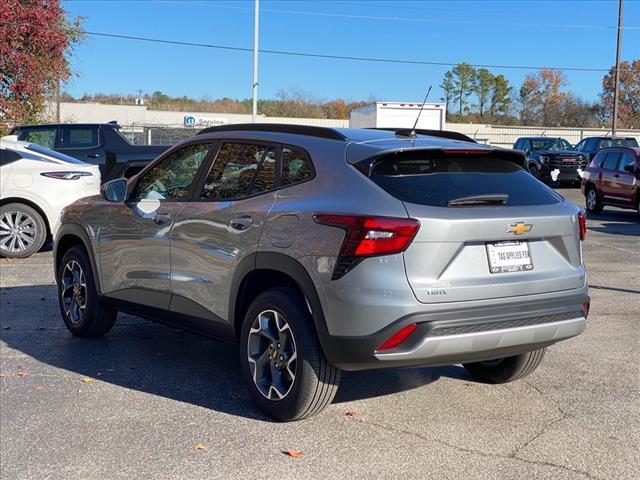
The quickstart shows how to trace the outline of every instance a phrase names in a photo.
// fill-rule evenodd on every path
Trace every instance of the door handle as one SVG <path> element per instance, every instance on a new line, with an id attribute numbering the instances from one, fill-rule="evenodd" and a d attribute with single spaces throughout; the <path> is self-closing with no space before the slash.
<path id="1" fill-rule="evenodd" d="M 156 214 L 153 218 L 153 222 L 158 225 L 162 225 L 166 223 L 170 220 L 170 215 L 168 214 Z"/>
<path id="2" fill-rule="evenodd" d="M 86 157 L 89 158 L 97 158 L 101 155 L 99 154 L 87 154 Z"/>
<path id="3" fill-rule="evenodd" d="M 232 219 L 230 223 L 230 227 L 235 230 L 242 231 L 247 230 L 253 223 L 253 218 L 248 215 L 242 215 L 242 216 Z"/>

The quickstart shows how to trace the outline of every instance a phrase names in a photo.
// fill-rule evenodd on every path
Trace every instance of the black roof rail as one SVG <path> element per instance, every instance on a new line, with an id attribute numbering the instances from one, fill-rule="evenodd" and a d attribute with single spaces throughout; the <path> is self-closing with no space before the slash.
<path id="1" fill-rule="evenodd" d="M 293 124 L 257 123 L 249 124 L 232 124 L 208 127 L 198 132 L 197 135 L 208 133 L 236 131 L 248 131 L 273 132 L 293 134 L 317 137 L 341 141 L 345 141 L 347 137 L 333 128 Z"/>
<path id="2" fill-rule="evenodd" d="M 457 132 L 442 130 L 415 129 L 415 133 L 421 135 L 425 135 L 456 140 L 474 143 L 478 142 L 468 136 L 461 133 Z M 390 131 L 395 132 L 401 129 L 382 127 L 377 127 L 368 129 L 375 130 L 379 130 Z"/>

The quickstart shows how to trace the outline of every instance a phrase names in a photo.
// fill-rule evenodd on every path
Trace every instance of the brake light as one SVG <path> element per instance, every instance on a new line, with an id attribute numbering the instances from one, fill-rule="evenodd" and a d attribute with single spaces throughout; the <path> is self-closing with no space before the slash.
<path id="1" fill-rule="evenodd" d="M 586 237 L 586 224 L 587 216 L 585 211 L 581 209 L 578 215 L 579 228 L 580 240 L 584 241 Z"/>
<path id="2" fill-rule="evenodd" d="M 47 172 L 41 173 L 41 175 L 47 177 L 62 180 L 77 180 L 82 177 L 92 176 L 92 173 L 84 171 L 56 171 L 54 172 Z"/>
<path id="3" fill-rule="evenodd" d="M 404 327 L 391 336 L 386 341 L 376 348 L 376 351 L 382 351 L 392 349 L 398 347 L 402 343 L 415 331 L 417 327 L 417 323 L 413 323 Z"/>
<path id="4" fill-rule="evenodd" d="M 332 226 L 343 229 L 346 233 L 339 253 L 340 257 L 363 257 L 394 254 L 404 251 L 409 245 L 419 229 L 420 223 L 414 219 L 385 217 L 373 217 L 350 215 L 322 214 L 315 214 L 314 219 L 317 223 Z"/>
<path id="5" fill-rule="evenodd" d="M 583 303 L 581 308 L 585 318 L 585 320 L 588 316 L 590 308 L 590 303 L 588 302 L 584 303 Z"/>

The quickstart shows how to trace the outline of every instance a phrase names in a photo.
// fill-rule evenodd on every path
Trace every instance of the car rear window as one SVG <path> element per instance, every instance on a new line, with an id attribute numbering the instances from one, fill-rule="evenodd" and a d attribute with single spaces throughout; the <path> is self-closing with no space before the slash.
<path id="1" fill-rule="evenodd" d="M 405 202 L 430 206 L 447 207 L 451 201 L 463 198 L 496 195 L 505 198 L 504 205 L 511 206 L 546 205 L 558 203 L 562 198 L 514 162 L 502 159 L 492 158 L 488 155 L 449 155 L 425 152 L 406 152 L 406 154 L 384 157 L 375 162 L 370 176 L 371 180 L 395 197 Z"/>

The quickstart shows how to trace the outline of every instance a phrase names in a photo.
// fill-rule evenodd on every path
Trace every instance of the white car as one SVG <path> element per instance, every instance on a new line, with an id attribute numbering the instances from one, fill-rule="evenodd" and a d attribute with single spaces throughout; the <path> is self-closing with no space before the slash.
<path id="1" fill-rule="evenodd" d="M 41 248 L 47 239 L 56 233 L 61 212 L 64 207 L 83 197 L 98 194 L 100 187 L 100 172 L 98 166 L 90 165 L 68 156 L 32 143 L 18 141 L 16 136 L 0 137 L 0 255 L 9 258 L 22 258 L 30 256 Z"/>

